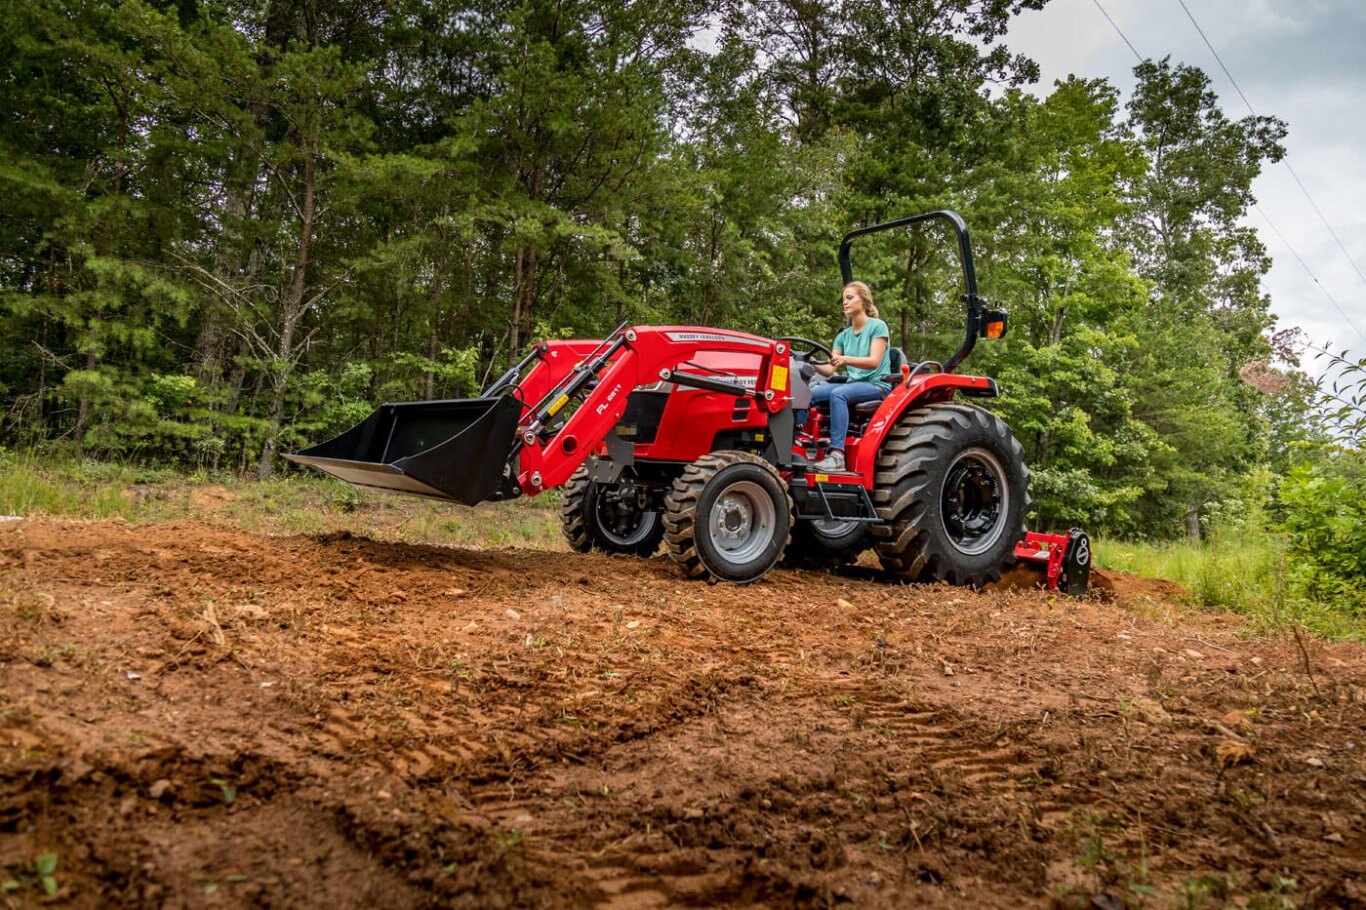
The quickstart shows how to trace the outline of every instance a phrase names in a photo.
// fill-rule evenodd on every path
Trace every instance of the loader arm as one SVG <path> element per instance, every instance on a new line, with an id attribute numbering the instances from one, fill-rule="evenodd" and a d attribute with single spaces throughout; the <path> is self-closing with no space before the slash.
<path id="1" fill-rule="evenodd" d="M 510 459 L 516 455 L 518 488 L 530 495 L 563 484 L 591 455 L 603 453 L 609 436 L 622 417 L 630 394 L 636 387 L 666 380 L 682 385 L 753 398 L 761 411 L 774 415 L 791 403 L 790 350 L 786 343 L 735 331 L 674 326 L 639 326 L 620 329 L 604 342 L 554 341 L 541 345 L 539 362 L 516 388 L 524 407 Z M 751 388 L 727 381 L 727 377 L 688 368 L 689 361 L 704 353 L 752 354 L 758 361 L 757 383 Z M 572 407 L 574 411 L 561 423 L 556 419 Z"/>
<path id="2" fill-rule="evenodd" d="M 384 402 L 366 419 L 332 439 L 284 457 L 311 466 L 357 485 L 468 505 L 537 493 L 564 483 L 578 467 L 596 455 L 617 467 L 634 459 L 631 443 L 608 438 L 622 417 L 633 389 L 665 380 L 677 385 L 753 399 L 770 424 L 791 403 L 790 350 L 786 343 L 735 331 L 678 326 L 621 327 L 601 341 L 543 341 L 478 398 L 446 401 Z M 700 354 L 742 355 L 746 379 L 691 362 Z M 792 456 L 778 445 L 776 460 L 785 464 Z M 787 433 L 774 432 L 790 446 L 790 418 Z"/>

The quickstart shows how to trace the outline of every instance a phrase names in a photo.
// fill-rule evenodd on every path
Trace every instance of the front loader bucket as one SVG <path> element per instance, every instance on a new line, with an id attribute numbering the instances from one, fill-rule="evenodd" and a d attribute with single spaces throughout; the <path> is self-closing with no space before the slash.
<path id="1" fill-rule="evenodd" d="M 329 441 L 284 457 L 297 463 L 310 465 L 356 485 L 473 505 L 490 498 L 501 486 L 523 405 L 516 398 L 507 397 L 383 404 L 363 421 Z"/>

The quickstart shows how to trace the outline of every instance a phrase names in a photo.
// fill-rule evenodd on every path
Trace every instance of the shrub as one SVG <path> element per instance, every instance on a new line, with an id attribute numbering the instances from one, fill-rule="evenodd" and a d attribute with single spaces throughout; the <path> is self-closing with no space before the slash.
<path id="1" fill-rule="evenodd" d="M 1283 528 L 1288 535 L 1292 581 L 1314 599 L 1336 602 L 1356 613 L 1366 612 L 1366 489 L 1362 482 L 1366 477 L 1366 464 L 1359 455 L 1342 454 L 1321 464 L 1293 469 L 1282 486 L 1280 496 L 1285 512 Z"/>

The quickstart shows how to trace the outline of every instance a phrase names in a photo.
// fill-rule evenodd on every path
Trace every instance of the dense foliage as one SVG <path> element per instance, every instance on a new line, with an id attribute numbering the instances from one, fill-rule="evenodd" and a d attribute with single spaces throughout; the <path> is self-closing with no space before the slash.
<path id="1" fill-rule="evenodd" d="M 379 399 L 469 396 L 541 335 L 599 335 L 623 321 L 712 324 L 771 334 L 832 336 L 838 327 L 836 241 L 849 227 L 934 208 L 956 208 L 972 226 L 984 292 L 1013 313 L 1007 340 L 979 346 L 970 367 L 997 376 L 1006 394 L 997 405 L 1023 441 L 1033 468 L 1038 524 L 1153 536 L 1180 535 L 1236 505 L 1256 468 L 1290 476 L 1300 492 L 1337 470 L 1313 418 L 1314 389 L 1288 366 L 1294 349 L 1276 343 L 1261 282 L 1268 254 L 1243 220 L 1259 168 L 1282 155 L 1283 124 L 1269 117 L 1227 118 L 1200 70 L 1166 60 L 1142 63 L 1127 103 L 1105 81 L 1066 80 L 1041 100 L 1021 91 L 1038 69 L 1002 44 L 1011 17 L 1046 0 L 636 1 L 621 0 L 18 0 L 0 23 L 0 388 L 4 438 L 12 443 L 271 473 L 278 451 L 346 427 Z M 872 285 L 897 342 L 914 358 L 950 354 L 962 325 L 950 238 L 930 227 L 860 246 L 855 269 Z"/>
<path id="2" fill-rule="evenodd" d="M 1308 596 L 1344 607 L 1359 616 L 1366 616 L 1366 359 L 1352 361 L 1346 351 L 1338 353 L 1318 348 L 1316 358 L 1326 360 L 1328 369 L 1318 386 L 1324 413 L 1336 443 L 1321 445 L 1316 458 L 1291 468 L 1278 495 L 1285 517 L 1281 527 L 1288 536 L 1292 581 Z"/>

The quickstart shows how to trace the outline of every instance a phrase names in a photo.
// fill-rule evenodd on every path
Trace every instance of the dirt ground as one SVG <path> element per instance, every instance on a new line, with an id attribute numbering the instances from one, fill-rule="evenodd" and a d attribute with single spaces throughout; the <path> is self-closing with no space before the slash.
<path id="1" fill-rule="evenodd" d="M 1174 586 L 1116 575 L 1101 580 L 1112 590 L 1081 602 L 1034 591 L 973 592 L 786 570 L 747 588 L 685 581 L 666 560 L 400 545 L 346 535 L 270 538 L 203 523 L 141 525 L 25 520 L 0 522 L 0 904 L 78 906 L 463 907 L 583 906 L 1160 907 L 1366 906 L 1366 646 L 1253 637 L 1236 618 L 1183 606 Z"/>

